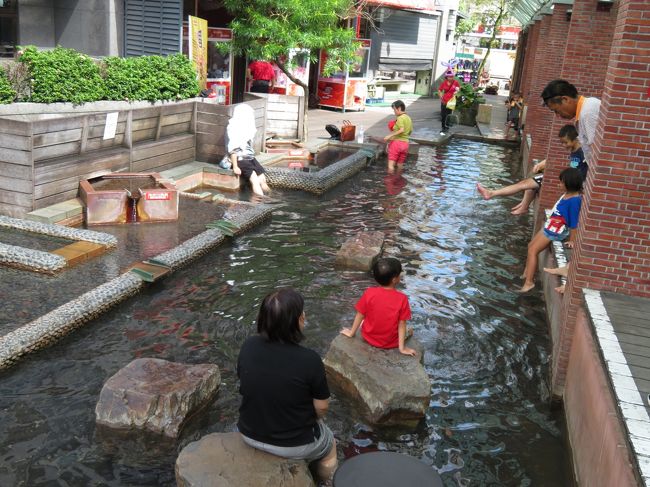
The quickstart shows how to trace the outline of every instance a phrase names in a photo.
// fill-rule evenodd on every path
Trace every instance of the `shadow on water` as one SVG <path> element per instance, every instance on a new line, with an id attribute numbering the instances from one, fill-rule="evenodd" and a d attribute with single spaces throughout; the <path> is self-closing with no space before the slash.
<path id="1" fill-rule="evenodd" d="M 398 257 L 404 264 L 403 289 L 410 297 L 415 332 L 426 348 L 425 365 L 431 379 L 432 398 L 426 419 L 415 431 L 372 431 L 345 402 L 334 396 L 328 421 L 339 440 L 341 456 L 376 450 L 400 451 L 416 457 L 440 471 L 446 486 L 573 486 L 561 414 L 550 411 L 548 389 L 549 343 L 543 303 L 538 292 L 522 298 L 515 293 L 532 225 L 528 217 L 512 218 L 507 211 L 514 200 L 482 201 L 473 189 L 479 180 L 490 186 L 510 182 L 517 155 L 509 149 L 456 140 L 444 148 L 423 147 L 416 163 L 409 163 L 403 176 L 386 176 L 382 163 L 360 174 L 319 199 L 299 192 L 275 192 L 278 204 L 272 221 L 156 284 L 50 348 L 36 354 L 0 375 L 0 485 L 175 485 L 173 467 L 177 453 L 185 444 L 211 432 L 230 431 L 236 422 L 239 399 L 234 368 L 240 343 L 255 331 L 254 322 L 260 299 L 276 286 L 294 286 L 306 296 L 307 344 L 323 355 L 341 326 L 352 323 L 354 303 L 373 281 L 366 273 L 334 270 L 333 259 L 343 240 L 361 230 L 380 230 L 386 233 L 385 254 Z M 136 357 L 155 357 L 189 363 L 213 362 L 220 366 L 223 382 L 216 400 L 198 421 L 186 428 L 180 441 L 151 455 L 148 441 L 117 442 L 100 435 L 94 424 L 94 407 L 105 380 Z"/>

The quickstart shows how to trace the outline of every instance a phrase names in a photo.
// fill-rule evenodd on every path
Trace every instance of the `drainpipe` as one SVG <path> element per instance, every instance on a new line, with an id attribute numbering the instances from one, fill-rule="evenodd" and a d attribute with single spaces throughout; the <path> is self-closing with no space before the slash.
<path id="1" fill-rule="evenodd" d="M 433 94 L 437 77 L 435 76 L 436 67 L 439 61 L 440 50 L 441 42 L 441 37 L 443 34 L 443 29 L 442 29 L 444 17 L 444 11 L 438 10 L 440 14 L 438 18 L 438 31 L 432 64 L 430 82 L 431 83 L 429 92 Z"/>

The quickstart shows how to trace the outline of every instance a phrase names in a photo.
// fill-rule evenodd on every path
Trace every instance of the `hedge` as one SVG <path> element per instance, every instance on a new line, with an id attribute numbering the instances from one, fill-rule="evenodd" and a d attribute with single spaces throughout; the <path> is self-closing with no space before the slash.
<path id="1" fill-rule="evenodd" d="M 12 103 L 16 97 L 16 91 L 12 87 L 8 79 L 5 71 L 0 67 L 0 104 L 5 104 Z"/>
<path id="2" fill-rule="evenodd" d="M 69 49 L 58 47 L 49 51 L 38 51 L 36 47 L 30 46 L 25 48 L 19 60 L 27 65 L 31 75 L 32 81 L 30 101 L 43 103 L 64 102 L 71 102 L 77 104 L 104 99 L 104 83 L 100 73 L 99 66 L 88 56 Z"/>
<path id="3" fill-rule="evenodd" d="M 124 58 L 112 57 L 105 59 L 105 79 L 106 95 L 108 99 L 117 100 L 147 100 L 151 101 L 183 99 L 196 96 L 200 90 L 192 64 L 186 56 L 178 54 L 165 57 L 157 56 L 148 56 Z"/>
<path id="4" fill-rule="evenodd" d="M 197 96 L 199 89 L 195 71 L 189 59 L 181 54 L 166 56 L 146 56 L 123 58 L 111 57 L 96 61 L 88 56 L 73 50 L 59 47 L 49 51 L 38 51 L 36 47 L 30 46 L 25 48 L 19 59 L 28 69 L 31 80 L 30 95 L 25 101 L 46 103 L 59 102 L 70 102 L 75 104 L 103 100 L 151 101 L 164 100 L 179 100 Z"/>

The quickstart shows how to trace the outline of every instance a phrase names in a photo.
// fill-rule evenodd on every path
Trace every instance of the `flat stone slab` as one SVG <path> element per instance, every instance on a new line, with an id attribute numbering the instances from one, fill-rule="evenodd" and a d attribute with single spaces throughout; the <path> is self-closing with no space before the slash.
<path id="1" fill-rule="evenodd" d="M 337 336 L 332 342 L 324 360 L 329 384 L 360 403 L 363 414 L 367 421 L 374 424 L 414 426 L 424 416 L 430 400 L 430 382 L 422 363 L 423 355 L 423 347 L 414 337 L 408 339 L 407 345 L 418 352 L 416 357 L 401 355 L 398 349 L 381 349 L 371 346 L 361 338 L 360 331 L 354 339 L 341 335 Z"/>
<path id="2" fill-rule="evenodd" d="M 91 242 L 81 241 L 76 241 L 76 242 L 52 251 L 52 253 L 59 255 L 66 259 L 67 265 L 71 266 L 98 256 L 104 253 L 106 249 L 103 245 Z"/>
<path id="3" fill-rule="evenodd" d="M 213 398 L 219 387 L 221 379 L 218 366 L 211 364 L 201 364 L 193 365 L 176 363 L 154 358 L 135 359 L 115 374 L 104 384 L 95 410 L 97 423 L 110 428 L 121 429 L 141 429 L 171 437 L 177 437 L 184 421 Z"/>
<path id="4" fill-rule="evenodd" d="M 187 445 L 180 453 L 175 464 L 177 487 L 316 487 L 305 461 L 284 459 L 252 448 L 243 442 L 239 433 L 213 433 Z"/>
<path id="5" fill-rule="evenodd" d="M 366 271 L 370 270 L 377 259 L 381 255 L 384 239 L 384 232 L 373 231 L 371 232 L 362 232 L 344 242 L 337 254 L 335 262 L 337 266 Z"/>
<path id="6" fill-rule="evenodd" d="M 410 137 L 410 140 L 417 143 L 425 145 L 440 145 L 448 142 L 451 138 L 452 134 L 448 132 L 444 135 L 440 135 L 440 128 L 432 128 L 425 127 L 414 130 Z"/>

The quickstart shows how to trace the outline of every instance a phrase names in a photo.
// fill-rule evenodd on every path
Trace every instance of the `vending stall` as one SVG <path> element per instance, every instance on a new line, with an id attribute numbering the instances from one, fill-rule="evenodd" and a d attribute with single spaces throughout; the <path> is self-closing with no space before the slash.
<path id="1" fill-rule="evenodd" d="M 232 55 L 230 50 L 223 52 L 220 47 L 232 41 L 233 36 L 232 29 L 208 27 L 208 34 L 207 65 L 207 72 L 206 89 L 210 91 L 210 98 L 215 98 L 216 103 L 227 105 L 231 103 L 232 67 Z M 188 25 L 184 22 L 183 29 L 183 53 L 188 54 L 189 47 L 188 36 Z"/>
<path id="2" fill-rule="evenodd" d="M 367 74 L 371 41 L 367 39 L 357 39 L 362 44 L 357 53 L 361 60 L 350 67 L 350 71 L 335 73 L 327 77 L 322 74 L 327 58 L 327 51 L 321 51 L 319 67 L 318 89 L 319 105 L 325 107 L 331 107 L 343 110 L 364 110 L 368 86 Z"/>

